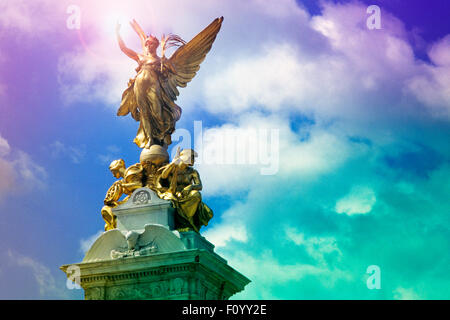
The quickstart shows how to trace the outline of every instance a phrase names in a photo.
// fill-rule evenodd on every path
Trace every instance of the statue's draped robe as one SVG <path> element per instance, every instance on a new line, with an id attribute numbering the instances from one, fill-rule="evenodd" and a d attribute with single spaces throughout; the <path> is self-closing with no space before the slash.
<path id="1" fill-rule="evenodd" d="M 137 120 L 141 122 L 134 142 L 141 148 L 148 147 L 153 144 L 170 144 L 170 136 L 175 129 L 175 124 L 180 118 L 182 110 L 168 95 L 160 83 L 164 78 L 160 71 L 160 61 L 151 63 L 143 64 L 138 68 L 138 73 L 134 79 L 130 80 L 129 85 L 123 94 L 122 105 L 137 105 L 138 108 L 132 116 Z"/>
<path id="2" fill-rule="evenodd" d="M 199 190 L 191 190 L 186 194 L 182 192 L 185 187 L 192 184 L 189 178 L 196 174 L 198 178 L 198 172 L 191 167 L 187 167 L 183 173 L 179 175 L 177 165 L 169 164 L 161 168 L 171 168 L 171 172 L 167 178 L 163 178 L 160 176 L 157 181 L 158 194 L 160 198 L 172 201 L 176 209 L 177 214 L 175 218 L 177 229 L 191 228 L 197 232 L 198 232 L 202 226 L 207 226 L 210 220 L 213 216 L 213 211 L 202 201 L 202 197 Z"/>

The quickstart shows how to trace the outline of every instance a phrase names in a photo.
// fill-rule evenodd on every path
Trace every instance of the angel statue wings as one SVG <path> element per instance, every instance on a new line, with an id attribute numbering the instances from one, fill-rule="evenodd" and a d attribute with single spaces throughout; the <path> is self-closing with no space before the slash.
<path id="1" fill-rule="evenodd" d="M 142 54 L 137 53 L 125 45 L 120 35 L 120 24 L 117 24 L 116 31 L 118 42 L 121 50 L 129 57 L 138 63 L 137 74 L 134 79 L 130 79 L 127 89 L 123 92 L 121 104 L 117 112 L 117 116 L 124 116 L 130 113 L 135 120 L 141 122 L 134 142 L 141 148 L 149 148 L 154 144 L 166 147 L 171 144 L 171 135 L 175 129 L 175 123 L 179 120 L 182 110 L 175 102 L 179 94 L 178 87 L 184 87 L 193 79 L 210 49 L 221 27 L 223 16 L 215 20 L 195 37 L 187 43 L 176 35 L 162 36 L 161 41 L 151 34 L 147 35 L 134 19 L 130 24 L 140 38 L 142 47 Z M 179 47 L 170 58 L 165 58 L 165 51 L 171 47 Z M 161 42 L 162 56 L 157 56 L 157 49 Z"/>

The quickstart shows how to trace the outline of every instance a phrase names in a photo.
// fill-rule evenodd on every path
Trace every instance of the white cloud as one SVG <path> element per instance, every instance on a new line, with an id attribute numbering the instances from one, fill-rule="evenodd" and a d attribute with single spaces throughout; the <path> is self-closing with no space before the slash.
<path id="1" fill-rule="evenodd" d="M 15 1 L 14 3 L 9 1 L 2 1 L 0 4 L 0 9 L 2 13 L 0 20 L 1 26 L 8 27 L 18 29 L 22 31 L 30 32 L 32 29 L 34 24 L 32 20 L 32 15 L 30 7 L 27 5 L 26 1 Z"/>
<path id="2" fill-rule="evenodd" d="M 79 164 L 84 158 L 86 153 L 84 145 L 80 146 L 70 146 L 63 143 L 57 140 L 49 146 L 51 156 L 56 158 L 61 157 L 65 157 L 69 158 L 71 162 L 75 164 Z"/>
<path id="3" fill-rule="evenodd" d="M 299 280 L 307 275 L 315 275 L 326 272 L 327 270 L 314 266 L 300 263 L 292 264 L 282 264 L 274 258 L 272 252 L 269 250 L 265 250 L 260 257 L 254 257 L 241 252 L 231 259 L 230 260 L 230 264 L 234 265 L 239 264 L 238 270 L 242 270 L 243 273 L 254 279 L 256 276 L 259 285 L 271 284 L 275 278 L 277 282 L 287 282 L 293 280 Z M 238 263 L 237 260 L 241 261 Z"/>
<path id="4" fill-rule="evenodd" d="M 32 2 L 24 0 L 18 0 L 14 1 L 0 1 L 0 10 L 2 13 L 0 16 L 0 24 L 3 29 L 10 29 L 14 30 L 19 38 L 25 35 L 34 37 L 45 36 L 47 32 L 58 30 L 62 27 L 60 25 L 58 29 L 58 22 L 62 21 L 66 18 L 64 7 L 64 2 L 60 1 L 56 2 L 48 0 L 36 0 Z M 65 24 L 61 25 L 65 27 Z"/>
<path id="5" fill-rule="evenodd" d="M 395 289 L 393 293 L 394 295 L 394 299 L 399 300 L 418 300 L 422 299 L 420 297 L 413 289 L 409 288 L 408 288 L 399 287 Z"/>
<path id="6" fill-rule="evenodd" d="M 383 32 L 374 32 L 365 26 L 366 13 L 364 4 L 356 4 L 336 5 L 325 3 L 323 14 L 303 21 L 305 27 L 317 33 L 316 38 L 324 37 L 329 45 L 320 47 L 314 56 L 302 47 L 302 40 L 297 42 L 287 37 L 281 36 L 276 40 L 265 41 L 251 54 L 231 60 L 220 70 L 209 70 L 210 77 L 204 83 L 206 107 L 209 111 L 227 115 L 231 112 L 235 114 L 258 107 L 273 112 L 293 112 L 297 111 L 327 119 L 355 120 L 361 121 L 360 126 L 364 126 L 366 121 L 385 120 L 387 114 L 391 117 L 403 117 L 406 113 L 414 115 L 418 110 L 414 107 L 415 97 L 428 109 L 430 115 L 448 117 L 450 102 L 450 76 L 448 60 L 450 55 L 449 36 L 434 45 L 430 52 L 431 59 L 437 66 L 415 59 L 412 47 L 407 38 L 407 33 L 399 20 L 387 13 L 383 14 Z M 402 105 L 401 100 L 410 102 Z"/>
<path id="7" fill-rule="evenodd" d="M 20 184 L 27 190 L 32 190 L 33 188 L 46 189 L 47 172 L 44 168 L 38 164 L 26 153 L 22 151 L 17 151 L 17 157 L 13 161 L 14 166 L 20 180 Z"/>
<path id="8" fill-rule="evenodd" d="M 371 211 L 373 206 L 376 202 L 376 198 L 375 194 L 373 190 L 367 187 L 361 186 L 356 186 L 345 196 L 337 201 L 335 207 L 335 211 L 338 213 L 344 213 L 348 215 L 361 214 L 365 214 Z"/>
<path id="9" fill-rule="evenodd" d="M 346 280 L 351 279 L 347 273 L 337 269 L 329 269 L 325 266 L 321 265 L 302 264 L 302 263 L 285 264 L 277 260 L 274 256 L 272 250 L 265 250 L 259 255 L 251 255 L 242 251 L 236 251 L 227 256 L 228 263 L 234 268 L 249 278 L 252 282 L 246 287 L 244 292 L 236 294 L 232 299 L 244 299 L 248 298 L 257 299 L 279 299 L 281 298 L 273 295 L 273 288 L 284 284 L 302 280 L 306 277 L 311 276 L 316 278 L 319 282 L 328 287 L 333 286 L 336 281 L 340 279 Z"/>
<path id="10" fill-rule="evenodd" d="M 450 66 L 450 35 L 447 35 L 439 41 L 432 46 L 428 53 L 430 57 L 430 58 L 436 65 L 441 66 Z"/>
<path id="11" fill-rule="evenodd" d="M 364 146 L 356 145 L 349 142 L 345 132 L 331 126 L 325 128 L 319 125 L 305 126 L 298 132 L 293 131 L 290 125 L 289 119 L 274 115 L 266 116 L 256 113 L 249 113 L 241 115 L 237 120 L 235 124 L 226 124 L 219 127 L 203 129 L 203 156 L 212 155 L 205 161 L 196 165 L 201 174 L 205 194 L 233 194 L 248 190 L 252 188 L 273 183 L 274 179 L 298 177 L 302 181 L 310 181 L 336 169 L 352 157 L 366 153 L 368 149 Z M 279 142 L 274 145 L 274 141 L 267 140 L 266 150 L 258 142 L 259 137 L 252 142 L 247 135 L 238 135 L 249 131 L 254 130 L 258 135 L 259 130 L 266 130 L 267 134 L 272 130 L 278 130 Z M 272 175 L 261 175 L 262 168 L 267 168 L 276 167 Z M 236 161 L 228 165 L 226 161 L 219 162 L 229 156 Z M 260 152 L 269 154 L 265 162 L 261 161 Z M 234 140 L 225 140 L 225 136 L 234 136 L 239 138 Z M 244 159 L 243 163 L 236 162 L 239 157 Z M 250 162 L 252 157 L 256 162 Z"/>
<path id="12" fill-rule="evenodd" d="M 43 189 L 46 187 L 47 173 L 45 169 L 34 161 L 28 154 L 20 150 L 15 150 L 11 148 L 7 140 L 0 136 L 0 201 L 4 198 L 6 194 L 16 192 L 30 191 L 36 188 Z"/>
<path id="13" fill-rule="evenodd" d="M 342 254 L 340 250 L 337 245 L 336 239 L 332 237 L 318 237 L 314 236 L 310 237 L 305 237 L 304 233 L 301 233 L 296 230 L 297 229 L 290 227 L 285 228 L 286 237 L 297 245 L 304 246 L 308 254 L 321 265 L 326 265 L 325 256 L 328 254 L 336 253 L 339 257 Z"/>
<path id="14" fill-rule="evenodd" d="M 1 136 L 0 137 L 0 157 L 6 156 L 10 151 L 10 147 L 8 141 Z"/>
<path id="15" fill-rule="evenodd" d="M 207 239 L 217 247 L 222 247 L 226 245 L 226 243 L 232 240 L 243 242 L 247 242 L 248 238 L 246 227 L 235 220 L 226 224 L 220 224 L 216 227 L 210 228 L 206 230 L 203 234 Z"/>
<path id="16" fill-rule="evenodd" d="M 284 107 L 285 109 L 305 100 L 305 95 L 316 96 L 320 90 L 304 78 L 307 71 L 298 61 L 295 48 L 288 44 L 276 44 L 268 47 L 262 52 L 234 62 L 227 68 L 213 74 L 205 85 L 206 105 L 209 111 L 223 113 L 231 111 L 236 114 L 256 106 L 273 111 L 277 111 Z"/>
<path id="17" fill-rule="evenodd" d="M 448 35 L 432 46 L 428 53 L 431 60 L 435 65 L 425 64 L 421 65 L 421 72 L 413 77 L 408 82 L 407 89 L 418 98 L 417 99 L 423 103 L 432 107 L 432 112 L 437 116 L 441 116 L 450 119 L 450 35 Z"/>
<path id="18" fill-rule="evenodd" d="M 429 110 L 432 115 L 447 118 L 450 114 L 449 110 L 450 102 L 449 83 L 450 85 L 449 59 L 450 53 L 449 36 L 434 44 L 429 52 L 430 58 L 436 66 L 415 59 L 412 47 L 407 38 L 407 33 L 401 21 L 384 11 L 383 16 L 383 32 L 375 32 L 366 28 L 364 21 L 366 17 L 363 12 L 365 6 L 361 4 L 334 5 L 327 4 L 322 16 L 312 18 L 312 26 L 328 38 L 336 53 L 344 55 L 347 59 L 347 69 L 360 71 L 348 73 L 353 77 L 361 78 L 363 84 L 370 79 L 371 87 L 375 86 L 383 89 L 387 93 L 395 92 L 399 99 L 410 93 L 417 97 Z M 352 86 L 352 90 L 361 91 L 361 86 Z"/>
<path id="19" fill-rule="evenodd" d="M 112 51 L 110 47 L 104 47 L 101 43 L 91 45 L 90 51 L 96 51 L 95 55 L 81 51 L 73 53 L 68 53 L 60 57 L 58 64 L 58 68 L 59 74 L 58 79 L 63 100 L 67 104 L 71 104 L 83 101 L 101 101 L 111 105 L 117 104 L 120 100 L 122 93 L 126 88 L 127 80 L 133 76 L 136 65 L 131 60 L 121 56 L 120 51 L 116 50 Z M 102 60 L 103 56 L 108 58 Z"/>
<path id="20" fill-rule="evenodd" d="M 335 118 L 361 117 L 360 109 L 364 102 L 359 93 L 372 94 L 379 86 L 375 74 L 355 67 L 352 61 L 340 53 L 324 53 L 310 58 L 307 53 L 302 52 L 298 45 L 285 40 L 281 39 L 275 43 L 261 45 L 257 52 L 247 57 L 234 60 L 224 69 L 212 73 L 204 85 L 205 105 L 209 112 L 224 114 L 238 114 L 256 107 L 272 112 L 290 114 L 301 112 L 309 116 L 317 116 L 329 119 Z"/>
<path id="21" fill-rule="evenodd" d="M 39 293 L 42 297 L 50 295 L 54 295 L 59 297 L 63 297 L 66 295 L 61 288 L 57 287 L 55 279 L 52 273 L 48 267 L 30 257 L 8 250 L 8 257 L 12 263 L 20 267 L 29 268 L 37 284 L 39 289 Z"/>

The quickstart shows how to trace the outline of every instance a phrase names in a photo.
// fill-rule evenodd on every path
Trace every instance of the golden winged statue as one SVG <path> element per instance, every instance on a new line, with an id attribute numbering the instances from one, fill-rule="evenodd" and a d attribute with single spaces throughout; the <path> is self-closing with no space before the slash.
<path id="1" fill-rule="evenodd" d="M 152 145 L 160 145 L 166 147 L 171 144 L 171 135 L 174 131 L 176 122 L 180 118 L 182 110 L 175 102 L 179 94 L 178 87 L 184 87 L 193 79 L 210 49 L 221 27 L 223 16 L 215 20 L 195 37 L 187 43 L 178 36 L 171 34 L 167 36 L 163 35 L 161 39 L 162 57 L 157 56 L 157 49 L 161 42 L 153 35 L 147 35 L 134 19 L 130 24 L 140 38 L 143 52 L 139 54 L 125 46 L 119 32 L 121 24 L 117 24 L 116 33 L 120 48 L 126 55 L 138 63 L 137 75 L 129 81 L 128 86 L 122 96 L 122 101 L 117 113 L 118 116 L 124 116 L 130 113 L 135 120 L 141 122 L 134 142 L 141 148 L 148 148 Z M 179 47 L 169 59 L 164 56 L 167 49 L 175 46 Z"/>

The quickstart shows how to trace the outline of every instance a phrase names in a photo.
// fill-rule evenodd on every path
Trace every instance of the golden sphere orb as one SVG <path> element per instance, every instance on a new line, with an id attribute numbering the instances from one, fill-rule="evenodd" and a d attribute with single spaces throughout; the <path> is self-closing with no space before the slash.
<path id="1" fill-rule="evenodd" d="M 156 165 L 160 165 L 169 161 L 169 155 L 167 151 L 164 147 L 155 144 L 155 145 L 150 146 L 150 148 L 144 148 L 141 153 L 140 157 L 140 161 L 142 164 L 147 163 L 151 163 Z"/>

